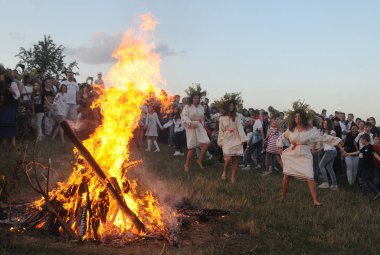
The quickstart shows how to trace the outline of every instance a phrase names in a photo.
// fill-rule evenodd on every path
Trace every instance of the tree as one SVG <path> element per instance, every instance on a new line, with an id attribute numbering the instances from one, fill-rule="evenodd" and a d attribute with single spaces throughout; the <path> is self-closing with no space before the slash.
<path id="1" fill-rule="evenodd" d="M 20 51 L 16 56 L 20 59 L 19 64 L 22 64 L 26 66 L 25 71 L 31 73 L 35 73 L 42 78 L 49 77 L 53 77 L 59 79 L 63 78 L 67 70 L 79 69 L 76 61 L 67 64 L 63 61 L 66 56 L 63 53 L 65 47 L 61 45 L 57 45 L 52 39 L 48 34 L 48 36 L 44 35 L 44 39 L 36 44 L 34 44 L 32 48 L 26 49 L 21 46 Z"/>

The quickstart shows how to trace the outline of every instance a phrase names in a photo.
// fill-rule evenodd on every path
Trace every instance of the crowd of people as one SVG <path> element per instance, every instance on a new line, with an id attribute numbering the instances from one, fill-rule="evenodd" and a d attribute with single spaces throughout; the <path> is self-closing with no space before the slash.
<path id="1" fill-rule="evenodd" d="M 98 111 L 91 109 L 91 104 L 99 94 L 99 90 L 104 89 L 104 83 L 102 79 L 102 74 L 98 72 L 98 79 L 94 82 L 96 86 L 87 83 L 78 84 L 72 71 L 66 72 L 66 78 L 60 81 L 51 77 L 41 77 L 37 75 L 25 73 L 21 76 L 19 70 L 15 69 L 14 70 L 6 69 L 0 64 L 0 137 L 2 146 L 9 144 L 14 148 L 16 145 L 16 138 L 20 140 L 29 139 L 36 139 L 40 141 L 44 139 L 49 139 L 54 141 L 58 135 L 61 142 L 65 142 L 63 131 L 59 124 L 66 119 L 75 122 L 80 121 L 87 124 L 79 127 L 78 133 L 83 137 L 91 133 L 100 121 L 100 115 Z"/>
<path id="2" fill-rule="evenodd" d="M 164 141 L 174 148 L 174 156 L 184 156 L 184 171 L 190 171 L 192 159 L 196 156 L 196 166 L 203 169 L 205 158 L 217 160 L 224 165 L 221 177 L 223 181 L 227 179 L 228 168 L 232 168 L 230 181 L 235 184 L 235 174 L 239 167 L 243 171 L 261 170 L 263 176 L 270 176 L 275 170 L 284 174 L 282 193 L 280 199 L 285 199 L 290 177 L 307 181 L 315 205 L 319 205 L 315 188 L 338 190 L 338 176 L 345 175 L 349 186 L 360 186 L 364 193 L 373 192 L 376 199 L 380 194 L 380 147 L 379 142 L 380 128 L 376 126 L 376 121 L 374 117 L 363 119 L 337 111 L 329 117 L 324 109 L 319 115 L 301 104 L 285 114 L 269 106 L 267 111 L 262 109 L 244 108 L 242 103 L 233 98 L 223 101 L 221 105 L 217 105 L 197 91 L 181 99 L 179 95 L 174 96 L 169 107 L 162 108 L 148 99 L 141 109 L 142 113 L 135 134 L 135 143 L 140 146 L 146 143 L 145 153 L 152 151 L 160 153 L 159 141 Z M 0 64 L 0 137 L 3 146 L 16 146 L 16 139 L 24 139 L 28 136 L 38 140 L 49 139 L 54 142 L 58 135 L 62 143 L 66 139 L 60 124 L 64 119 L 87 124 L 76 130 L 85 139 L 102 120 L 98 109 L 91 109 L 91 105 L 104 87 L 102 74 L 98 72 L 98 80 L 79 84 L 75 80 L 73 72 L 67 71 L 65 80 L 59 81 L 50 77 L 41 78 L 26 74 L 21 77 L 18 70 L 7 70 Z"/>
<path id="3" fill-rule="evenodd" d="M 187 147 L 187 154 L 184 160 L 184 171 L 189 171 L 191 159 L 196 155 L 196 165 L 202 169 L 204 158 L 216 158 L 224 165 L 221 179 L 226 180 L 229 165 L 232 167 L 230 182 L 235 183 L 235 174 L 239 166 L 244 171 L 257 169 L 265 176 L 271 175 L 275 171 L 282 171 L 284 175 L 282 192 L 280 199 L 284 199 L 290 178 L 301 179 L 307 182 L 315 205 L 320 205 L 316 193 L 316 184 L 319 189 L 339 190 L 337 176 L 345 176 L 350 187 L 360 186 L 364 193 L 374 192 L 376 199 L 380 194 L 380 149 L 379 142 L 380 128 L 376 126 L 376 121 L 374 117 L 364 119 L 358 118 L 354 119 L 354 115 L 337 111 L 332 115 L 327 115 L 325 109 L 319 114 L 307 108 L 300 106 L 287 113 L 280 112 L 271 107 L 267 110 L 247 109 L 233 99 L 225 101 L 222 107 L 218 107 L 200 94 L 193 94 L 180 100 L 180 96 L 176 95 L 168 112 L 160 113 L 150 120 L 153 109 L 144 112 L 149 106 L 143 106 L 141 125 L 138 132 L 143 135 L 146 131 L 148 147 L 145 151 L 151 151 L 150 143 L 152 127 L 154 131 L 153 141 L 156 141 L 159 135 L 166 135 L 158 131 L 167 129 L 168 145 L 175 148 L 173 156 L 183 156 Z M 155 152 L 160 152 L 157 144 Z M 339 181 L 344 182 L 343 177 Z"/>

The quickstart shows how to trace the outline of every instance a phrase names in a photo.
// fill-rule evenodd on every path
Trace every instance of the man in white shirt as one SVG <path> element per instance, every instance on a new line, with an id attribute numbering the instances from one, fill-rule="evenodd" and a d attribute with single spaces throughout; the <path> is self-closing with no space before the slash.
<path id="1" fill-rule="evenodd" d="M 339 124 L 341 128 L 342 132 L 342 140 L 345 140 L 347 133 L 348 135 L 349 130 L 347 128 L 345 118 L 345 113 L 341 112 L 339 114 Z"/>
<path id="2" fill-rule="evenodd" d="M 102 77 L 102 73 L 100 72 L 98 72 L 97 76 L 98 78 L 94 83 L 99 86 L 103 88 L 104 89 L 105 89 L 105 85 L 103 80 Z"/>
<path id="3" fill-rule="evenodd" d="M 346 125 L 348 131 L 352 129 L 351 128 L 354 123 L 354 115 L 351 113 L 349 113 L 347 118 Z"/>
<path id="4" fill-rule="evenodd" d="M 62 81 L 62 84 L 64 84 L 67 86 L 66 101 L 68 108 L 67 115 L 67 119 L 73 121 L 77 121 L 77 101 L 79 98 L 79 87 L 75 80 L 74 81 L 73 72 L 71 71 L 66 72 L 67 80 Z"/>

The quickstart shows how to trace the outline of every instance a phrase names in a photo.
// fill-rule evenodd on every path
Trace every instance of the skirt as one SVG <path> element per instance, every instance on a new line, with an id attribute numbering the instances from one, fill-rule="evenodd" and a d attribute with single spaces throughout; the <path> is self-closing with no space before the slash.
<path id="1" fill-rule="evenodd" d="M 5 105 L 0 107 L 0 137 L 5 138 L 13 137 L 16 136 L 16 120 L 17 110 L 16 106 L 9 105 Z"/>
<path id="2" fill-rule="evenodd" d="M 240 145 L 230 146 L 223 146 L 222 151 L 223 149 L 223 155 L 226 156 L 243 156 L 243 145 L 239 144 Z"/>

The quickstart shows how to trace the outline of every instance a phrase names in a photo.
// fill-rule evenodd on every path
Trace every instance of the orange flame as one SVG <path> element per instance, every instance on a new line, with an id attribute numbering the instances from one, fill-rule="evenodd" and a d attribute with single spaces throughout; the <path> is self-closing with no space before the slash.
<path id="1" fill-rule="evenodd" d="M 141 107 L 149 96 L 153 94 L 162 101 L 165 106 L 169 103 L 168 97 L 156 86 L 165 84 L 160 74 L 160 56 L 154 51 L 153 32 L 157 23 L 152 14 L 148 13 L 140 16 L 142 22 L 138 31 L 131 29 L 127 31 L 120 45 L 113 53 L 113 57 L 117 59 L 117 63 L 109 71 L 106 78 L 107 89 L 94 103 L 92 107 L 100 107 L 103 118 L 102 123 L 88 139 L 83 142 L 108 177 L 116 179 L 120 186 L 126 183 L 125 174 L 122 169 L 130 162 L 130 152 L 128 146 L 133 136 L 133 131 L 138 125 L 139 117 L 141 113 Z M 115 201 L 110 197 L 106 196 L 105 188 L 94 175 L 86 163 L 77 163 L 67 183 L 60 183 L 58 189 L 51 192 L 50 197 L 54 196 L 62 203 L 62 207 L 68 212 L 65 220 L 72 221 L 71 227 L 78 232 L 79 226 L 75 219 L 78 208 L 83 208 L 84 204 L 88 200 L 84 195 L 79 193 L 84 182 L 88 184 L 88 194 L 93 217 L 99 218 L 100 224 L 98 231 L 101 237 L 116 233 L 121 234 L 126 232 L 137 233 L 132 223 L 119 211 Z M 130 180 L 128 189 L 123 189 L 122 195 L 127 205 L 145 225 L 147 232 L 154 232 L 164 230 L 164 225 L 162 218 L 162 213 L 158 202 L 151 192 L 146 192 L 142 195 L 138 193 L 136 180 Z"/>

